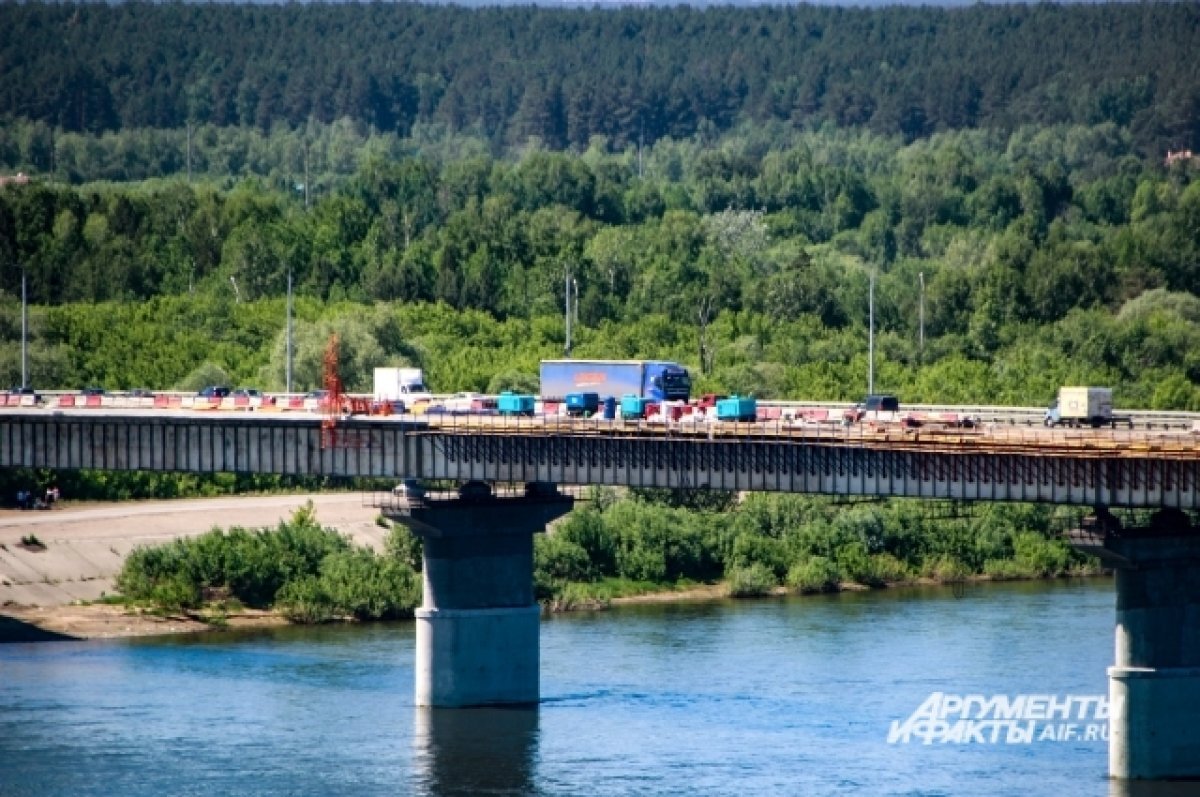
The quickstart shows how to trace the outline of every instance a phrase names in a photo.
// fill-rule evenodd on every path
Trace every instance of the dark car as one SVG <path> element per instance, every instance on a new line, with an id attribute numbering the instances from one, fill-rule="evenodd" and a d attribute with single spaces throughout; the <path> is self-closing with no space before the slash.
<path id="1" fill-rule="evenodd" d="M 35 403 L 41 403 L 43 400 L 42 396 L 36 392 L 34 388 L 30 386 L 15 386 L 6 392 L 8 396 L 32 396 Z"/>
<path id="2" fill-rule="evenodd" d="M 244 387 L 235 389 L 232 394 L 236 397 L 262 398 L 262 394 L 261 390 L 254 388 L 247 388 Z"/>
<path id="3" fill-rule="evenodd" d="M 80 394 L 84 396 L 102 396 L 106 394 L 106 392 L 103 388 L 97 387 L 85 387 L 81 389 Z"/>
<path id="4" fill-rule="evenodd" d="M 899 412 L 899 408 L 898 397 L 888 394 L 875 394 L 873 395 L 868 395 L 863 402 L 862 409 L 865 411 Z"/>
<path id="5" fill-rule="evenodd" d="M 145 388 L 133 388 L 128 391 L 128 396 L 132 398 L 153 398 L 154 394 L 152 390 Z"/>
<path id="6" fill-rule="evenodd" d="M 843 419 L 845 423 L 855 423 L 867 419 L 879 419 L 879 413 L 899 413 L 899 404 L 898 399 L 895 395 L 887 394 L 870 394 L 865 397 L 864 401 L 845 411 Z"/>
<path id="7" fill-rule="evenodd" d="M 220 399 L 231 395 L 231 388 L 227 386 L 206 386 L 197 393 L 198 397 L 213 399 Z"/>

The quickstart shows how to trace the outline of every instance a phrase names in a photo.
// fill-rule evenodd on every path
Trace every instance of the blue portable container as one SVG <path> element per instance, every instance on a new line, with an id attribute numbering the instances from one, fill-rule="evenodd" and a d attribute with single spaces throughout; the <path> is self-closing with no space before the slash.
<path id="1" fill-rule="evenodd" d="M 589 417 L 597 412 L 599 405 L 599 394 L 594 392 L 568 393 L 565 398 L 565 403 L 568 415 L 578 417 Z"/>
<path id="2" fill-rule="evenodd" d="M 603 411 L 602 415 L 605 420 L 611 420 L 615 418 L 616 412 L 616 402 L 615 398 L 611 396 L 607 396 L 602 400 Z"/>
<path id="3" fill-rule="evenodd" d="M 716 406 L 718 420 L 735 421 L 755 421 L 757 412 L 756 399 L 752 397 L 742 397 L 734 395 L 727 398 L 718 400 Z"/>
<path id="4" fill-rule="evenodd" d="M 625 419 L 640 419 L 645 417 L 645 412 L 647 400 L 640 396 L 632 394 L 625 394 L 621 400 L 621 416 Z"/>
<path id="5" fill-rule="evenodd" d="M 506 391 L 497 396 L 497 411 L 502 415 L 521 415 L 532 416 L 534 412 L 535 398 L 531 395 L 516 394 L 510 391 Z"/>

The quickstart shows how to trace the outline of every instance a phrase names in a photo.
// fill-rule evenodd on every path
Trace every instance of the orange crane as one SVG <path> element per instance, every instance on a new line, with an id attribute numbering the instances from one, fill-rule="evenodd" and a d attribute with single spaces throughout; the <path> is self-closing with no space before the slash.
<path id="1" fill-rule="evenodd" d="M 366 415 L 372 413 L 372 403 L 370 399 L 345 395 L 339 373 L 339 355 L 340 349 L 338 335 L 334 332 L 330 337 L 323 358 L 323 386 L 326 393 L 322 406 L 324 413 L 321 425 L 321 448 L 355 447 L 361 444 L 357 436 L 352 439 L 338 433 L 338 421 L 354 415 Z"/>

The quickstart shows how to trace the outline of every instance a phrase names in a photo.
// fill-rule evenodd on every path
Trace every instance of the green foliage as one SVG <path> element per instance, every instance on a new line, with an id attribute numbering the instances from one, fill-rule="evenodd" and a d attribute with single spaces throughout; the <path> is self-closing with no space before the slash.
<path id="1" fill-rule="evenodd" d="M 800 593 L 834 592 L 840 590 L 841 574 L 836 564 L 827 558 L 819 556 L 813 556 L 795 564 L 789 569 L 786 579 L 787 585 L 793 590 Z"/>
<path id="2" fill-rule="evenodd" d="M 420 537 L 414 534 L 406 527 L 401 524 L 390 524 L 390 528 L 384 540 L 385 555 L 406 565 L 415 572 L 421 572 L 423 565 L 423 543 Z"/>
<path id="3" fill-rule="evenodd" d="M 769 594 L 777 584 L 774 574 L 768 567 L 760 563 L 755 563 L 748 566 L 734 568 L 728 575 L 727 580 L 730 596 L 735 598 L 758 597 Z"/>
<path id="4" fill-rule="evenodd" d="M 273 530 L 217 529 L 194 538 L 177 540 L 166 546 L 137 548 L 128 556 L 117 578 L 117 589 L 129 599 L 148 602 L 169 611 L 192 610 L 218 594 L 250 607 L 276 608 L 297 621 L 318 622 L 341 617 L 362 620 L 392 619 L 409 616 L 420 599 L 420 579 L 409 564 L 396 556 L 377 556 L 365 549 L 353 549 L 342 535 L 318 525 L 311 503 Z"/>
<path id="5" fill-rule="evenodd" d="M 898 499 L 849 505 L 820 495 L 748 494 L 742 502 L 721 512 L 681 508 L 644 500 L 655 492 L 618 500 L 601 492 L 602 501 L 576 509 L 546 537 L 535 540 L 535 581 L 539 600 L 560 607 L 568 589 L 580 602 L 603 601 L 624 593 L 602 586 L 614 581 L 643 585 L 636 589 L 666 588 L 686 582 L 723 580 L 741 595 L 755 594 L 764 582 L 771 587 L 783 583 L 798 593 L 837 591 L 844 581 L 875 588 L 909 581 L 919 576 L 950 583 L 981 576 L 996 578 L 1035 578 L 1074 573 L 1098 572 L 1096 561 L 1072 552 L 1051 531 L 1070 519 L 1058 510 L 1038 505 L 1004 504 L 975 505 Z"/>
<path id="6" fill-rule="evenodd" d="M 328 337 L 339 334 L 341 379 L 352 390 L 368 390 L 373 366 L 407 364 L 423 367 L 434 390 L 535 391 L 538 360 L 562 354 L 566 329 L 560 310 L 567 265 L 579 290 L 581 314 L 571 336 L 578 356 L 675 358 L 693 367 L 697 391 L 746 392 L 779 399 L 860 399 L 865 368 L 868 274 L 876 270 L 877 380 L 906 401 L 1042 404 L 1064 383 L 1111 384 L 1120 406 L 1189 407 L 1199 404 L 1200 328 L 1193 263 L 1198 170 L 1185 163 L 1163 175 L 1156 164 L 1130 157 L 1128 141 L 1104 123 L 1056 129 L 1061 138 L 1095 150 L 1094 162 L 1040 130 L 945 133 L 908 144 L 863 132 L 744 128 L 713 144 L 662 140 L 649 155 L 664 167 L 634 179 L 627 153 L 597 147 L 580 156 L 540 153 L 517 162 L 372 155 L 304 213 L 293 198 L 258 180 L 218 188 L 180 182 L 72 187 L 34 183 L 0 195 L 0 257 L 28 264 L 32 379 L 38 387 L 195 388 L 217 381 L 280 390 L 286 381 L 285 292 L 290 273 L 295 287 L 294 388 L 319 387 Z M 748 196 L 770 197 L 768 212 L 664 206 L 635 214 L 601 195 L 606 183 L 707 196 L 717 176 Z M 0 378 L 19 381 L 19 273 L 0 269 L 0 360 Z M 926 346 L 918 350 L 922 298 Z M 856 163 L 854 174 L 828 164 Z"/>

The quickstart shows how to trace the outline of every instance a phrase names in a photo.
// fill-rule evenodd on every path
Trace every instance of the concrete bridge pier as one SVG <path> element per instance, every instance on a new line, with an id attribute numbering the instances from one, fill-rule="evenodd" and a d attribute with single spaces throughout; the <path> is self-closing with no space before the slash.
<path id="1" fill-rule="evenodd" d="M 423 604 L 416 612 L 415 700 L 418 706 L 453 708 L 473 706 L 530 704 L 538 702 L 540 654 L 539 638 L 540 610 L 533 593 L 533 535 L 572 508 L 573 499 L 551 490 L 523 497 L 499 498 L 489 495 L 438 501 L 413 500 L 408 507 L 387 513 L 390 518 L 407 525 L 424 543 Z"/>
<path id="2" fill-rule="evenodd" d="M 1200 779 L 1200 533 L 1179 510 L 1160 510 L 1147 528 L 1122 530 L 1112 517 L 1103 518 L 1092 545 L 1080 545 L 1115 566 L 1117 590 L 1115 664 L 1108 670 L 1110 687 L 1109 777 L 1136 780 Z"/>

